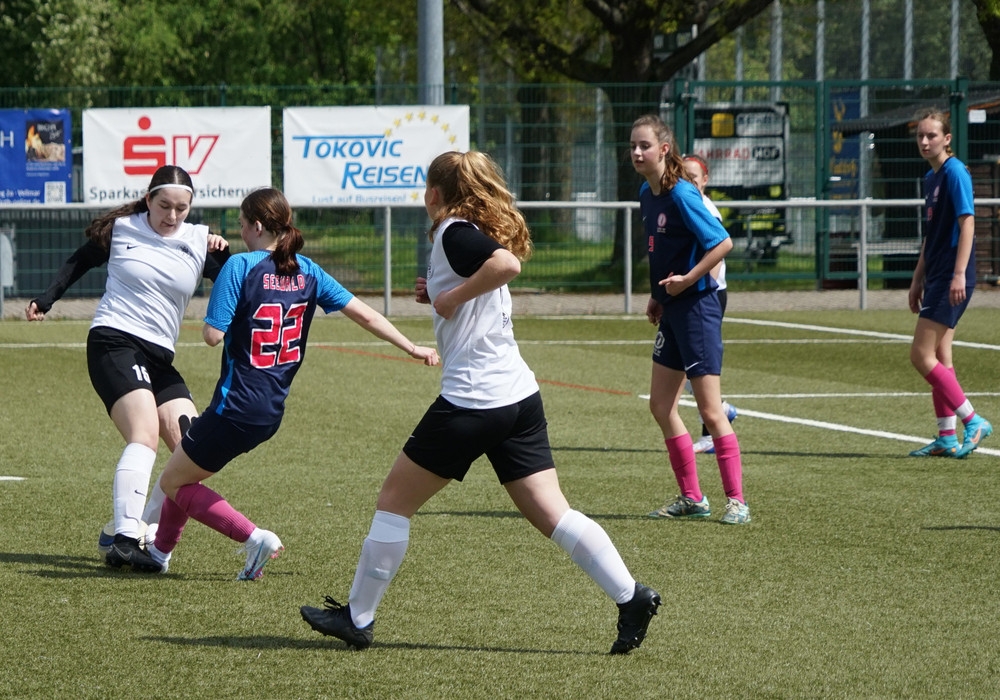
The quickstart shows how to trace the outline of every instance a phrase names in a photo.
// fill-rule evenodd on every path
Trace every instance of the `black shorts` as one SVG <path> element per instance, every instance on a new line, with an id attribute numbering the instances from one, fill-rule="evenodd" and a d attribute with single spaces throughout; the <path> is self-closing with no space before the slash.
<path id="1" fill-rule="evenodd" d="M 413 462 L 443 478 L 462 481 L 474 461 L 485 453 L 502 485 L 554 467 L 547 431 L 547 425 L 540 393 L 536 393 L 517 403 L 494 409 L 467 409 L 458 407 L 439 396 L 427 411 L 404 446 L 403 451 Z"/>
<path id="2" fill-rule="evenodd" d="M 179 372 L 172 365 L 174 353 L 163 347 L 110 327 L 95 327 L 90 330 L 87 341 L 87 357 L 89 374 L 93 386 L 109 413 L 118 399 L 136 389 L 150 390 L 154 395 L 157 406 L 178 398 L 192 399 L 191 394 Z"/>
<path id="3" fill-rule="evenodd" d="M 277 431 L 281 421 L 267 426 L 263 426 L 240 423 L 214 413 L 204 412 L 196 419 L 182 438 L 181 444 L 186 454 L 197 465 L 208 472 L 217 472 L 236 457 L 250 451 L 273 436 Z"/>

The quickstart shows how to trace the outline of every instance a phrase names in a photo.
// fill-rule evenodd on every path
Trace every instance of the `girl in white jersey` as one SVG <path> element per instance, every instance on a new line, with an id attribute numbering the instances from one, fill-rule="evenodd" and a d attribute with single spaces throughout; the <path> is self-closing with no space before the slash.
<path id="1" fill-rule="evenodd" d="M 427 278 L 417 278 L 417 301 L 432 304 L 435 335 L 443 366 L 442 391 L 404 445 L 381 489 L 369 533 L 364 542 L 347 606 L 327 596 L 325 608 L 301 607 L 301 615 L 314 630 L 339 638 L 360 650 L 372 644 L 375 610 L 401 563 L 408 545 L 410 520 L 421 506 L 453 480 L 462 480 L 473 462 L 484 453 L 516 506 L 534 527 L 553 540 L 619 605 L 618 634 L 610 653 L 625 654 L 642 643 L 648 624 L 661 602 L 658 593 L 634 580 L 605 531 L 586 515 L 571 509 L 559 485 L 548 440 L 544 410 L 534 375 L 520 356 L 511 324 L 511 297 L 507 286 L 531 252 L 530 233 L 496 164 L 484 154 L 450 152 L 438 156 L 428 168 L 425 205 L 432 222 L 430 234 L 432 245 Z"/>
<path id="2" fill-rule="evenodd" d="M 183 378 L 172 365 L 174 350 L 185 308 L 203 276 L 213 279 L 228 255 L 228 243 L 205 226 L 186 223 L 193 196 L 192 179 L 182 168 L 167 165 L 153 174 L 146 196 L 96 218 L 86 230 L 88 241 L 66 261 L 45 293 L 28 303 L 26 314 L 29 321 L 41 321 L 57 299 L 89 269 L 108 263 L 106 290 L 99 303 L 87 339 L 87 358 L 91 381 L 126 444 L 116 468 L 113 484 L 114 537 L 100 543 L 109 567 L 131 566 L 135 571 L 158 572 L 160 568 L 139 545 L 140 525 L 157 521 L 164 497 L 157 486 L 147 505 L 145 499 L 160 437 L 172 452 L 197 412 Z"/>

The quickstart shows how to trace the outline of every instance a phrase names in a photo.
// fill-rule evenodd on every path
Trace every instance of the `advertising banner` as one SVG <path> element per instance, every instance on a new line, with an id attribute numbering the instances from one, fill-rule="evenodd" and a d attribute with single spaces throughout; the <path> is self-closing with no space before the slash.
<path id="1" fill-rule="evenodd" d="M 426 182 L 426 170 L 433 158 L 446 151 L 467 151 L 469 147 L 469 106 L 411 106 L 322 107 L 286 108 L 283 113 L 283 145 L 285 194 L 293 206 L 376 206 L 421 204 Z"/>
<path id="2" fill-rule="evenodd" d="M 9 203 L 47 204 L 66 203 L 72 192 L 72 150 L 70 112 L 65 109 L 0 109 L 0 204 Z"/>
<path id="3" fill-rule="evenodd" d="M 102 207 L 131 202 L 143 196 L 153 173 L 162 165 L 176 165 L 188 171 L 195 186 L 194 206 L 216 206 L 237 207 L 251 190 L 271 184 L 271 131 L 269 107 L 220 107 L 216 108 L 166 108 L 90 109 L 83 112 L 83 162 L 84 202 Z"/>

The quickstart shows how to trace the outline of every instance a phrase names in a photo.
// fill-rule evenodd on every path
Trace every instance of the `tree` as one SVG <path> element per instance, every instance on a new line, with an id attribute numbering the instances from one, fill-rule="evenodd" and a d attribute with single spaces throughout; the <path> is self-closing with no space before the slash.
<path id="1" fill-rule="evenodd" d="M 990 64 L 989 75 L 989 80 L 1000 80 L 1000 0 L 971 0 L 976 8 L 977 19 L 985 35 L 987 42 L 992 50 L 992 56 Z"/>
<path id="2" fill-rule="evenodd" d="M 453 5 L 469 20 L 469 25 L 503 62 L 517 61 L 516 68 L 523 76 L 545 71 L 600 88 L 607 96 L 611 110 L 615 143 L 627 145 L 632 121 L 643 112 L 657 111 L 663 84 L 703 52 L 768 7 L 773 0 L 572 0 L 561 2 L 534 0 L 452 0 Z M 662 59 L 653 49 L 656 36 L 668 36 L 693 25 L 698 26 L 697 37 Z M 638 182 L 628 159 L 619 159 L 617 197 L 624 202 L 635 198 Z M 622 261 L 624 251 L 624 221 L 619 220 L 613 263 Z M 634 226 L 634 254 L 637 259 L 643 254 L 641 226 Z"/>
<path id="3" fill-rule="evenodd" d="M 50 87 L 68 85 L 87 87 L 103 83 L 110 54 L 110 41 L 106 33 L 110 9 L 109 0 L 0 0 L 0 28 L 3 38 L 3 50 L 0 54 L 0 74 L 3 87 Z"/>

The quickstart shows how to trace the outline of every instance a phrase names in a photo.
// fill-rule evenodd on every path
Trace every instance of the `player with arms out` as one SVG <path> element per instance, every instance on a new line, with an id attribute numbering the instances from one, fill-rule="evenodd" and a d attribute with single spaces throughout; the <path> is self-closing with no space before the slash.
<path id="1" fill-rule="evenodd" d="M 911 364 L 932 387 L 932 400 L 938 425 L 939 436 L 927 445 L 910 453 L 911 456 L 965 457 L 993 432 L 992 424 L 975 412 L 958 382 L 953 364 L 952 347 L 956 326 L 968 305 L 976 284 L 973 191 L 971 176 L 966 166 L 952 155 L 950 117 L 947 112 L 931 109 L 917 115 L 916 141 L 921 154 L 931 167 L 924 177 L 925 214 L 925 235 L 908 294 L 909 307 L 918 317 L 910 352 Z M 963 442 L 958 444 L 956 415 L 964 424 Z"/>
<path id="2" fill-rule="evenodd" d="M 105 292 L 98 305 L 87 339 L 87 362 L 91 382 L 126 444 L 117 464 L 113 482 L 113 536 L 109 542 L 100 541 L 107 565 L 117 568 L 129 565 L 134 571 L 157 572 L 159 568 L 142 549 L 138 540 L 143 523 L 156 523 L 164 496 L 157 484 L 147 503 L 146 497 L 160 439 L 173 451 L 190 421 L 197 415 L 190 391 L 172 362 L 183 314 L 202 277 L 215 278 L 229 254 L 227 242 L 204 226 L 188 223 L 194 190 L 190 175 L 178 166 L 166 165 L 154 171 L 146 196 L 94 219 L 86 230 L 88 241 L 69 257 L 46 292 L 26 305 L 27 320 L 40 321 L 67 289 L 89 270 L 107 264 L 108 273 Z"/>
<path id="3" fill-rule="evenodd" d="M 731 239 L 719 221 L 706 208 L 699 189 L 686 178 L 683 162 L 676 150 L 672 131 L 657 115 L 646 115 L 633 122 L 629 150 L 635 171 L 646 178 L 640 189 L 640 210 L 648 243 L 651 297 L 647 305 L 647 319 L 659 326 L 654 345 L 649 408 L 662 432 L 671 466 L 681 492 L 675 501 L 649 514 L 655 518 L 708 518 L 711 513 L 708 499 L 700 490 L 693 444 L 678 409 L 686 378 L 690 380 L 700 416 L 711 434 L 727 503 L 721 524 L 742 524 L 750 522 L 750 512 L 743 495 L 741 452 L 737 437 L 723 409 L 720 381 L 723 353 L 721 332 L 722 312 L 715 281 L 710 273 L 733 247 Z"/>
<path id="4" fill-rule="evenodd" d="M 531 252 L 530 234 L 498 167 L 486 154 L 449 152 L 436 157 L 428 169 L 425 197 L 432 243 L 427 278 L 417 278 L 417 301 L 432 304 L 435 333 L 443 364 L 441 392 L 403 446 L 381 488 L 369 533 L 364 542 L 346 606 L 327 596 L 325 608 L 302 606 L 301 615 L 315 631 L 338 638 L 361 650 L 371 645 L 376 608 L 401 564 L 408 545 L 411 520 L 421 506 L 453 480 L 462 481 L 474 461 L 485 454 L 514 504 L 532 525 L 558 545 L 618 606 L 618 634 L 610 653 L 625 654 L 641 645 L 650 621 L 661 602 L 659 594 L 634 580 L 604 529 L 582 513 L 571 509 L 560 488 L 548 439 L 545 413 L 535 377 L 520 355 L 513 333 L 511 296 L 508 287 Z"/>
<path id="5" fill-rule="evenodd" d="M 329 314 L 338 310 L 361 327 L 429 366 L 438 364 L 437 350 L 412 343 L 386 319 L 350 293 L 309 258 L 297 254 L 303 245 L 302 233 L 292 224 L 292 211 L 283 193 L 271 187 L 250 192 L 240 206 L 241 236 L 250 252 L 233 255 L 223 268 L 212 290 L 203 331 L 204 340 L 210 347 L 223 343 L 221 374 L 211 404 L 191 425 L 164 469 L 160 482 L 167 497 L 149 554 L 164 573 L 189 516 L 241 544 L 247 560 L 238 577 L 241 581 L 258 579 L 265 564 L 284 549 L 276 533 L 259 528 L 203 482 L 239 456 L 274 436 L 281 422 L 290 386 L 304 358 L 310 327 L 317 305 Z"/>

